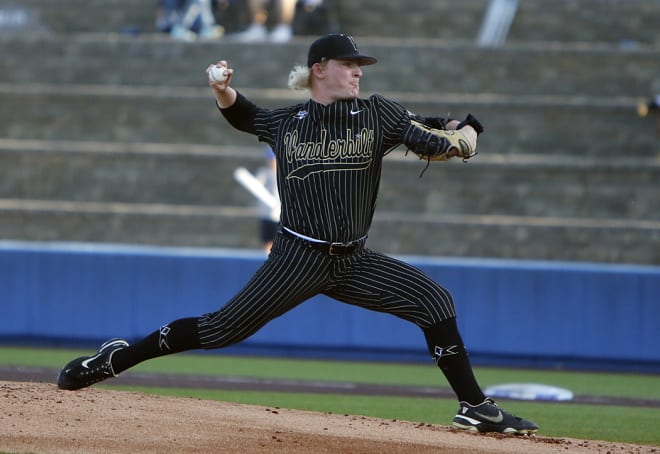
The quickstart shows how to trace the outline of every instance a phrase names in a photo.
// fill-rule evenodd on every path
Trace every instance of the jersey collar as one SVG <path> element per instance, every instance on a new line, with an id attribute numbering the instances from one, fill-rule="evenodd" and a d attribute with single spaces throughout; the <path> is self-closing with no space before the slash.
<path id="1" fill-rule="evenodd" d="M 348 115 L 351 110 L 355 111 L 359 109 L 358 105 L 359 98 L 355 99 L 347 100 L 338 100 L 328 105 L 324 105 L 313 100 L 314 99 L 309 99 L 305 106 L 311 118 L 316 121 L 323 121 L 326 117 L 331 107 L 341 103 L 345 107 L 339 111 Z"/>

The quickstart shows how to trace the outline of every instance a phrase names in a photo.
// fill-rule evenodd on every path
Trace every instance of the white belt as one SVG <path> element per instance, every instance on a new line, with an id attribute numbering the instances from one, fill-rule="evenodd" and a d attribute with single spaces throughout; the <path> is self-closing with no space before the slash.
<path id="1" fill-rule="evenodd" d="M 310 242 L 326 244 L 349 244 L 356 243 L 363 240 L 367 238 L 367 234 L 357 240 L 351 241 L 347 243 L 335 243 L 317 239 L 294 231 L 290 229 L 283 225 L 282 224 L 282 228 L 291 234 L 297 237 L 305 240 Z"/>

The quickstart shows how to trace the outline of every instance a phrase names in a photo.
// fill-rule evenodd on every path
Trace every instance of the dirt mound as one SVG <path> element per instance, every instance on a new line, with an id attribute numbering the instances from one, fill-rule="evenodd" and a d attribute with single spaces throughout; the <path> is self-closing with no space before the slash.
<path id="1" fill-rule="evenodd" d="M 469 434 L 452 431 L 450 427 L 348 415 L 329 414 L 210 401 L 188 398 L 175 398 L 90 388 L 75 392 L 59 390 L 54 384 L 0 381 L 0 451 L 46 453 L 115 453 L 119 452 L 134 453 L 274 453 L 481 453 L 634 453 L 651 452 L 652 448 L 604 442 L 538 437 L 521 437 Z"/>

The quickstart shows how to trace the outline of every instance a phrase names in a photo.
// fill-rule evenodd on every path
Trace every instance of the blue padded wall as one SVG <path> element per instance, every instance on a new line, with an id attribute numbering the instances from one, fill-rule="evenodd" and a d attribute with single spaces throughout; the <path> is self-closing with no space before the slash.
<path id="1" fill-rule="evenodd" d="M 660 278 L 660 267 L 549 262 L 401 257 L 419 267 L 451 291 L 455 299 L 461 331 L 474 363 L 553 367 L 591 367 L 616 370 L 660 371 Z M 178 318 L 198 315 L 215 310 L 239 290 L 266 258 L 260 251 L 167 248 L 82 244 L 0 242 L 0 340 L 92 344 L 115 336 L 137 339 Z M 323 357 L 429 361 L 423 336 L 418 327 L 393 317 L 341 304 L 325 297 L 316 297 L 272 322 L 246 341 L 225 351 L 232 352 Z"/>

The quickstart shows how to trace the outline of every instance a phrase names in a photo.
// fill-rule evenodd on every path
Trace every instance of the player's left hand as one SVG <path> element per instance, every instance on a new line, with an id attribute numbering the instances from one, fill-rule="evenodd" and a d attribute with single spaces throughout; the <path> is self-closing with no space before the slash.
<path id="1" fill-rule="evenodd" d="M 459 130 L 464 135 L 465 139 L 469 144 L 472 151 L 468 156 L 462 155 L 458 149 L 456 148 L 451 149 L 448 153 L 448 157 L 454 157 L 458 156 L 464 159 L 468 159 L 476 154 L 477 138 L 479 134 L 483 133 L 484 129 L 480 122 L 472 114 L 468 114 L 464 121 L 459 122 L 461 123 L 456 122 L 451 129 Z"/>
<path id="2" fill-rule="evenodd" d="M 477 137 L 477 133 L 473 126 L 469 125 L 464 125 L 459 129 L 449 129 L 441 130 L 428 127 L 422 123 L 411 119 L 410 125 L 405 134 L 404 143 L 414 153 L 421 159 L 431 161 L 445 161 L 453 157 L 458 157 L 466 160 L 476 155 Z"/>

